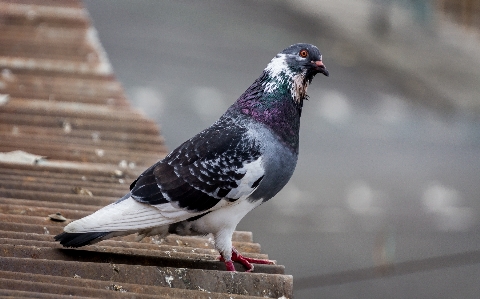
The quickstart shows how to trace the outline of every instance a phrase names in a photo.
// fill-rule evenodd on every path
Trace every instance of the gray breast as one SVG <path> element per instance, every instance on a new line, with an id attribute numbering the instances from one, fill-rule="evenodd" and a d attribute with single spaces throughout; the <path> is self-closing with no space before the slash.
<path id="1" fill-rule="evenodd" d="M 249 131 L 252 138 L 257 138 L 262 146 L 262 160 L 265 171 L 265 174 L 259 186 L 248 199 L 254 201 L 260 199 L 267 201 L 279 192 L 284 187 L 291 177 L 294 171 L 297 161 L 298 155 L 283 143 L 281 141 L 278 136 L 274 135 L 267 127 L 262 124 L 257 123 L 250 126 Z"/>

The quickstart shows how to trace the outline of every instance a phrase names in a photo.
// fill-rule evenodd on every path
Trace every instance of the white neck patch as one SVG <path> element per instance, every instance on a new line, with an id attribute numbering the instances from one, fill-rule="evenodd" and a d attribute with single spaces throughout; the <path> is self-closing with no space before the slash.
<path id="1" fill-rule="evenodd" d="M 305 97 L 307 88 L 307 84 L 303 85 L 305 73 L 299 74 L 295 74 L 291 71 L 286 62 L 287 56 L 286 54 L 279 54 L 273 58 L 269 64 L 267 65 L 266 70 L 272 79 L 271 81 L 264 83 L 264 91 L 268 93 L 274 92 L 280 85 L 285 83 L 289 84 L 289 87 L 292 98 L 297 102 L 299 102 Z M 290 82 L 284 82 L 288 80 Z"/>
<path id="2" fill-rule="evenodd" d="M 282 72 L 286 75 L 292 75 L 290 71 L 286 62 L 286 55 L 284 54 L 278 54 L 277 56 L 273 58 L 269 64 L 267 65 L 266 70 L 270 75 L 272 78 L 277 77 L 279 77 Z"/>

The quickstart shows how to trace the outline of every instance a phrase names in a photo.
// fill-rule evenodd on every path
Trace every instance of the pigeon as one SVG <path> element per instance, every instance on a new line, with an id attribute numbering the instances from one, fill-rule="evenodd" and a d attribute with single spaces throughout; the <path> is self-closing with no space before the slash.
<path id="1" fill-rule="evenodd" d="M 299 149 L 300 118 L 304 101 L 307 97 L 307 87 L 317 73 L 329 76 L 317 46 L 300 42 L 285 49 L 274 57 L 260 76 L 228 109 L 215 123 L 179 146 L 165 157 L 143 172 L 130 186 L 130 191 L 123 197 L 88 216 L 72 222 L 64 227 L 64 232 L 54 237 L 65 247 L 79 247 L 117 236 L 138 233 L 138 240 L 151 236 L 165 237 L 169 234 L 187 236 L 212 234 L 216 249 L 220 254 L 219 259 L 225 263 L 227 271 L 236 271 L 233 261 L 238 262 L 250 272 L 255 268 L 252 264 L 273 264 L 273 261 L 243 257 L 232 245 L 232 236 L 237 225 L 246 214 L 278 193 L 290 179 L 296 166 Z"/>

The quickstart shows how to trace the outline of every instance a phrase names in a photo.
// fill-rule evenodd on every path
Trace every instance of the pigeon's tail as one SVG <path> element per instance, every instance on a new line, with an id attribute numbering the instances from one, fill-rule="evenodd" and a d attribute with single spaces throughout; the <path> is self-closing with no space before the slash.
<path id="1" fill-rule="evenodd" d="M 79 247 L 99 242 L 103 240 L 118 236 L 123 236 L 138 232 L 144 235 L 149 235 L 150 231 L 157 232 L 156 228 L 167 225 L 175 221 L 165 217 L 161 214 L 160 210 L 153 206 L 137 202 L 128 194 L 121 199 L 99 210 L 92 214 L 77 220 L 70 223 L 64 228 L 64 232 L 54 237 L 59 243 L 66 247 Z M 166 228 L 162 228 L 162 233 Z"/>
<path id="2" fill-rule="evenodd" d="M 110 238 L 112 233 L 108 232 L 99 232 L 77 233 L 70 233 L 64 232 L 54 237 L 55 241 L 59 241 L 62 246 L 67 247 L 79 247 L 96 243 L 102 240 Z"/>

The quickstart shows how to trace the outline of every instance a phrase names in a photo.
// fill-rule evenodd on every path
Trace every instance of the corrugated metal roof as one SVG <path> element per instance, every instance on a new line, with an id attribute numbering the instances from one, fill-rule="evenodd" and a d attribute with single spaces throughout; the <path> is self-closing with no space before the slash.
<path id="1" fill-rule="evenodd" d="M 247 298 L 253 296 L 275 298 L 292 296 L 292 277 L 284 274 L 284 266 L 256 265 L 254 273 L 227 273 L 209 238 L 183 237 L 172 235 L 162 240 L 149 238 L 139 243 L 131 236 L 109 240 L 79 249 L 65 249 L 53 241 L 53 236 L 61 232 L 66 222 L 55 221 L 64 217 L 69 221 L 82 217 L 115 200 L 127 191 L 129 183 L 144 169 L 167 153 L 156 123 L 130 107 L 120 83 L 115 79 L 111 67 L 81 2 L 68 0 L 42 1 L 23 0 L 19 1 L 0 1 L 0 149 L 0 296 L 48 298 L 78 297 L 127 298 Z M 249 232 L 235 232 L 233 245 L 247 256 L 267 258 Z"/>

